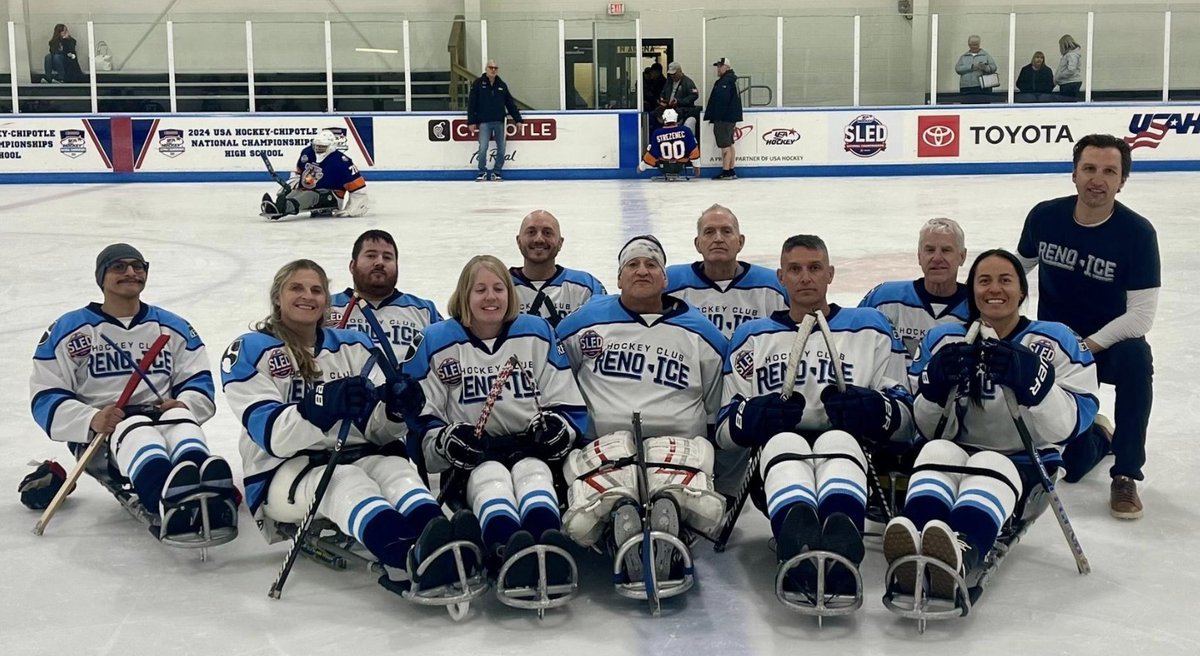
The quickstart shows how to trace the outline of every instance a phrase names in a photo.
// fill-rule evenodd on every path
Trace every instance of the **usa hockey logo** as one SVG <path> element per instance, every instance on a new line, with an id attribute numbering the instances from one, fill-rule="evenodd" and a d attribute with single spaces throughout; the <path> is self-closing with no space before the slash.
<path id="1" fill-rule="evenodd" d="M 71 129 L 66 130 L 60 130 L 60 152 L 73 159 L 81 156 L 86 153 L 86 142 L 83 130 Z"/>
<path id="2" fill-rule="evenodd" d="M 279 378 L 288 378 L 292 376 L 294 372 L 294 368 L 290 359 L 281 349 L 275 349 L 270 355 L 268 361 L 268 367 L 272 376 Z"/>
<path id="3" fill-rule="evenodd" d="M 345 127 L 333 126 L 324 128 L 323 129 L 333 133 L 336 138 L 334 145 L 334 148 L 338 151 L 344 152 L 348 150 L 347 130 Z"/>
<path id="4" fill-rule="evenodd" d="M 745 349 L 737 353 L 734 359 L 734 367 L 736 371 L 743 379 L 748 380 L 752 378 L 754 371 L 754 357 L 753 350 L 749 349 Z"/>
<path id="5" fill-rule="evenodd" d="M 886 144 L 888 136 L 888 130 L 885 124 L 879 119 L 869 114 L 864 114 L 858 116 L 847 125 L 843 132 L 844 150 L 860 158 L 867 158 L 872 157 L 886 150 Z"/>
<path id="6" fill-rule="evenodd" d="M 462 369 L 459 361 L 453 358 L 447 358 L 440 363 L 436 369 L 436 374 L 439 380 L 448 387 L 454 387 L 460 385 L 463 379 Z"/>
<path id="7" fill-rule="evenodd" d="M 184 137 L 183 129 L 163 129 L 158 131 L 159 139 L 159 146 L 158 151 L 169 158 L 173 158 L 177 157 L 185 152 Z"/>
<path id="8" fill-rule="evenodd" d="M 90 355 L 92 345 L 90 337 L 88 334 L 80 332 L 72 335 L 67 344 L 67 351 L 71 358 L 84 358 Z"/>
<path id="9" fill-rule="evenodd" d="M 1053 364 L 1055 356 L 1055 349 L 1053 343 L 1046 339 L 1036 339 L 1028 347 L 1034 352 L 1047 364 Z"/>
<path id="10" fill-rule="evenodd" d="M 787 128 L 775 128 L 765 133 L 762 137 L 765 145 L 790 145 L 800 140 L 801 136 L 799 132 L 793 129 Z"/>
<path id="11" fill-rule="evenodd" d="M 604 340 L 595 330 L 587 330 L 580 336 L 580 346 L 581 352 L 585 358 L 593 359 L 601 355 L 604 350 Z"/>

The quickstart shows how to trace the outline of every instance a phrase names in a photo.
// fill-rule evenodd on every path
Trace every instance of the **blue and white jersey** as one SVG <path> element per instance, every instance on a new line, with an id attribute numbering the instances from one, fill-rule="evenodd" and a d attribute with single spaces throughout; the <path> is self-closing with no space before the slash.
<path id="1" fill-rule="evenodd" d="M 170 336 L 169 341 L 147 369 L 148 379 L 163 396 L 182 401 L 200 423 L 205 422 L 215 414 L 214 385 L 204 344 L 190 324 L 179 316 L 158 307 L 142 303 L 128 325 L 104 312 L 98 302 L 67 313 L 49 326 L 40 339 L 34 354 L 30 388 L 31 407 L 34 419 L 53 441 L 87 443 L 92 439 L 91 420 L 104 407 L 115 404 L 144 354 L 162 333 Z M 135 405 L 156 405 L 160 402 L 147 384 L 140 382 L 128 404 Z"/>
<path id="2" fill-rule="evenodd" d="M 294 173 L 300 177 L 296 184 L 296 189 L 313 190 L 332 190 L 338 192 L 350 192 L 357 191 L 365 187 L 366 183 L 353 161 L 343 152 L 332 149 L 318 156 L 311 145 L 304 148 L 299 156 Z"/>
<path id="3" fill-rule="evenodd" d="M 643 156 L 643 162 L 652 167 L 656 166 L 661 162 L 690 162 L 698 160 L 700 156 L 699 146 L 694 134 L 688 127 L 681 125 L 659 127 L 650 135 L 646 151 Z"/>
<path id="4" fill-rule="evenodd" d="M 1023 344 L 1039 355 L 1055 372 L 1054 387 L 1037 406 L 1021 410 L 1037 448 L 1058 448 L 1090 427 L 1098 410 L 1096 369 L 1092 355 L 1076 334 L 1064 325 L 1056 322 L 1031 321 L 1023 317 L 1006 341 Z M 959 391 L 964 400 L 957 404 L 957 412 L 951 413 L 943 438 L 954 440 L 965 447 L 995 451 L 1006 454 L 1023 454 L 1024 448 L 1001 392 L 991 381 L 980 381 L 982 406 L 965 401 L 966 391 Z M 932 355 L 948 344 L 964 341 L 968 325 L 959 323 L 937 326 L 926 335 L 910 369 L 911 384 L 914 390 Z M 917 427 L 922 435 L 931 439 L 942 413 L 942 406 L 918 394 L 914 405 Z M 1049 464 L 1061 459 L 1049 458 Z"/>
<path id="5" fill-rule="evenodd" d="M 395 290 L 392 294 L 378 304 L 370 304 L 376 318 L 386 334 L 396 356 L 403 359 L 407 349 L 416 339 L 416 335 L 422 333 L 429 325 L 443 320 L 433 302 L 417 296 Z M 330 306 L 330 325 L 335 326 L 339 323 L 353 293 L 353 289 L 349 288 L 332 296 Z M 359 309 L 352 313 L 346 325 L 346 329 L 355 329 L 367 334 L 375 343 L 379 342 Z"/>
<path id="6" fill-rule="evenodd" d="M 540 316 L 555 326 L 565 317 L 576 311 L 594 297 L 604 296 L 607 292 L 599 280 L 587 272 L 556 266 L 555 274 L 547 281 L 532 281 L 526 278 L 519 267 L 511 267 L 510 271 L 520 305 L 520 313 Z"/>
<path id="7" fill-rule="evenodd" d="M 780 284 L 775 271 L 761 266 L 739 261 L 739 273 L 730 281 L 713 281 L 705 275 L 702 261 L 689 264 L 670 265 L 666 270 L 667 278 L 667 293 L 682 299 L 695 307 L 715 325 L 728 340 L 741 323 L 768 316 L 775 311 L 788 309 L 786 293 Z"/>
<path id="8" fill-rule="evenodd" d="M 306 383 L 300 376 L 298 367 L 281 340 L 263 332 L 249 332 L 238 338 L 226 350 L 221 361 L 221 377 L 226 400 L 243 428 L 239 441 L 248 509 L 258 519 L 263 519 L 261 508 L 275 470 L 288 459 L 305 452 L 324 452 L 334 448 L 341 422 L 325 432 L 301 415 L 298 405 L 305 395 Z M 310 384 L 359 375 L 371 355 L 372 341 L 359 331 L 320 328 L 314 350 L 320 378 Z M 365 425 L 352 424 L 346 446 L 370 442 L 381 445 L 394 441 L 401 435 L 402 425 L 388 419 L 383 404 L 378 404 Z M 381 368 L 376 365 L 368 376 L 378 385 L 385 380 Z M 274 534 L 264 528 L 264 536 Z"/>
<path id="9" fill-rule="evenodd" d="M 519 364 L 504 384 L 485 426 L 487 435 L 511 435 L 524 433 L 540 407 L 560 414 L 574 433 L 575 440 L 586 432 L 588 423 L 586 407 L 570 372 L 570 367 L 549 324 L 543 319 L 529 315 L 520 315 L 505 326 L 499 336 L 492 340 L 480 340 L 453 318 L 430 326 L 415 356 L 405 369 L 421 386 L 427 400 L 409 441 L 409 453 L 416 455 L 426 443 L 431 445 L 435 434 L 445 425 L 457 423 L 476 425 L 492 387 L 505 363 L 515 355 Z M 436 472 L 446 470 L 450 464 L 425 447 L 424 454 L 429 471 Z"/>
<path id="10" fill-rule="evenodd" d="M 958 282 L 954 295 L 947 297 L 938 297 L 931 294 L 925 289 L 924 278 L 911 281 L 893 281 L 881 283 L 869 292 L 859 303 L 859 307 L 875 308 L 885 315 L 904 344 L 910 361 L 928 330 L 941 323 L 964 323 L 968 317 L 968 287 Z"/>
<path id="11" fill-rule="evenodd" d="M 805 397 L 803 418 L 796 430 L 807 435 L 818 434 L 832 428 L 821 398 L 822 390 L 837 383 L 834 367 L 840 365 L 846 383 L 876 390 L 900 402 L 902 416 L 900 425 L 893 434 L 904 438 L 912 434 L 911 397 L 908 391 L 903 347 L 883 315 L 876 310 L 864 308 L 843 308 L 831 303 L 827 321 L 842 362 L 834 363 L 823 335 L 816 326 L 805 343 L 803 355 L 796 369 L 794 393 Z M 741 401 L 767 394 L 779 394 L 782 390 L 788 359 L 799 328 L 787 311 L 779 311 L 768 317 L 744 324 L 735 331 L 724 360 L 722 406 L 717 438 L 721 448 L 737 448 L 730 435 L 729 423 Z"/>
<path id="12" fill-rule="evenodd" d="M 693 307 L 672 296 L 663 296 L 664 313 L 650 320 L 625 308 L 617 294 L 596 299 L 558 325 L 557 332 L 587 404 L 591 419 L 588 441 L 620 430 L 631 430 L 632 410 L 641 411 L 644 437 L 665 436 L 706 436 L 719 408 L 721 358 L 726 342 L 720 332 Z"/>

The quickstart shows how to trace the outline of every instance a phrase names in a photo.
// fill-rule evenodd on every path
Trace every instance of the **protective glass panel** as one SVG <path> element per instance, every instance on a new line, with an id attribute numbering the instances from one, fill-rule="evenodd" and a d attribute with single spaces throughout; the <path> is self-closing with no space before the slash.
<path id="1" fill-rule="evenodd" d="M 1189 12 L 1173 11 L 1171 29 L 1170 90 L 1170 101 L 1196 100 L 1200 98 L 1200 66 L 1195 65 L 1200 59 L 1200 39 L 1195 38 L 1200 32 L 1200 12 Z"/>
<path id="2" fill-rule="evenodd" d="M 406 111 L 404 88 L 404 51 L 402 19 L 388 16 L 347 16 L 348 20 L 331 24 L 331 31 L 335 110 L 341 112 Z"/>
<path id="3" fill-rule="evenodd" d="M 1162 96 L 1163 68 L 1164 21 L 1162 12 L 1129 12 L 1099 11 L 1095 13 L 1092 93 L 1092 102 L 1160 101 Z M 1192 32 L 1189 41 L 1194 41 L 1196 33 Z"/>
<path id="4" fill-rule="evenodd" d="M 853 34 L 854 20 L 852 16 L 805 16 L 784 18 L 783 40 L 784 68 L 782 98 L 784 106 L 847 106 L 853 103 L 853 65 L 854 47 Z"/>
<path id="5" fill-rule="evenodd" d="M 413 20 L 409 24 L 410 52 L 413 83 L 413 111 L 465 111 L 471 84 L 482 72 L 479 50 L 479 21 L 449 20 Z"/>
<path id="6" fill-rule="evenodd" d="M 327 108 L 324 23 L 320 20 L 281 22 L 265 19 L 253 20 L 253 34 L 256 107 L 257 112 L 287 111 L 324 112 Z"/>
<path id="7" fill-rule="evenodd" d="M 708 79 L 714 82 L 716 74 L 711 64 L 722 57 L 728 58 L 736 75 L 743 108 L 775 106 L 775 94 L 780 91 L 777 87 L 778 58 L 777 53 L 777 16 L 745 16 L 712 17 L 706 20 L 706 39 Z M 702 97 L 706 98 L 707 90 L 702 90 Z"/>
<path id="8" fill-rule="evenodd" d="M 62 14 L 31 14 L 28 24 L 15 23 L 14 30 L 17 37 L 16 70 L 12 72 L 18 84 L 19 108 L 22 113 L 63 112 L 91 112 L 86 17 L 82 15 Z M 0 57 L 3 61 L 4 72 L 9 70 L 7 25 L 0 25 Z M 66 29 L 52 53 L 50 43 L 59 25 Z M 1 100 L 7 112 L 11 110 L 11 91 L 6 86 Z M 22 35 L 27 45 L 27 51 L 21 52 Z M 30 72 L 27 80 L 23 74 L 24 69 Z M 165 55 L 162 61 L 165 72 Z"/>
<path id="9" fill-rule="evenodd" d="M 177 107 L 179 112 L 249 112 L 245 21 L 215 22 L 175 18 L 172 23 L 176 77 Z"/>
<path id="10" fill-rule="evenodd" d="M 860 104 L 868 106 L 891 105 L 921 105 L 926 103 L 929 86 L 929 16 L 916 14 L 911 20 L 902 15 L 888 13 L 877 15 L 863 15 L 861 19 Z"/>
<path id="11" fill-rule="evenodd" d="M 1015 74 L 1020 80 L 1022 69 L 1028 65 L 1032 68 L 1035 53 L 1040 52 L 1045 56 L 1044 66 L 1050 74 L 1053 91 L 1048 95 L 1041 95 L 1042 83 L 1032 70 L 1023 82 L 1032 89 L 1022 88 L 1020 84 L 1015 98 L 1016 102 L 1082 101 L 1084 96 L 1082 90 L 1075 94 L 1064 95 L 1057 81 L 1062 75 L 1069 75 L 1075 58 L 1064 58 L 1059 44 L 1065 37 L 1079 44 L 1079 80 L 1083 79 L 1086 56 L 1082 47 L 1086 44 L 1087 24 L 1087 13 L 1022 13 L 1016 15 Z"/>
<path id="12" fill-rule="evenodd" d="M 1013 81 L 1008 74 L 1009 14 L 945 13 L 939 15 L 938 43 L 937 47 L 938 65 L 938 104 L 954 103 L 975 104 L 980 103 L 1007 102 L 1007 90 Z M 970 43 L 975 36 L 979 39 L 979 52 L 972 53 Z M 995 78 L 987 78 L 988 71 L 994 71 Z M 987 86 L 992 82 L 996 82 L 995 86 Z"/>
<path id="13" fill-rule="evenodd" d="M 499 68 L 498 73 L 506 83 L 521 109 L 559 110 L 560 73 L 559 68 L 559 36 L 557 20 L 499 20 L 489 17 L 487 21 L 488 39 L 488 58 L 496 61 Z"/>

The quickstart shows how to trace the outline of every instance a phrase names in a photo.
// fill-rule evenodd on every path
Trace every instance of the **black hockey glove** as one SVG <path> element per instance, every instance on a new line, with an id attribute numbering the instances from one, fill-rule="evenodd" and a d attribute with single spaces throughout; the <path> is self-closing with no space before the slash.
<path id="1" fill-rule="evenodd" d="M 473 469 L 483 462 L 485 454 L 474 435 L 474 427 L 465 423 L 456 423 L 442 428 L 435 437 L 434 451 L 454 468 L 469 470 Z"/>
<path id="2" fill-rule="evenodd" d="M 844 392 L 839 392 L 835 385 L 829 385 L 820 394 L 827 415 L 833 428 L 844 431 L 859 439 L 873 444 L 882 441 L 886 441 L 899 425 L 902 417 L 899 402 L 876 390 L 854 385 L 847 385 Z"/>
<path id="3" fill-rule="evenodd" d="M 1012 389 L 1015 394 L 1018 404 L 1028 407 L 1036 406 L 1045 398 L 1053 386 L 1056 372 L 1052 366 L 1027 347 L 1021 344 L 989 338 L 983 342 L 980 348 L 980 360 L 984 367 L 988 379 L 995 383 Z"/>
<path id="4" fill-rule="evenodd" d="M 730 420 L 730 436 L 736 444 L 745 447 L 762 446 L 775 435 L 782 432 L 794 431 L 801 420 L 805 409 L 805 397 L 801 394 L 794 394 L 786 401 L 779 394 L 771 393 L 740 401 Z"/>
<path id="5" fill-rule="evenodd" d="M 42 510 L 47 507 L 61 488 L 67 477 L 65 470 L 56 462 L 52 460 L 45 460 L 33 472 L 23 478 L 18 487 L 21 501 L 26 507 L 35 510 Z"/>
<path id="6" fill-rule="evenodd" d="M 395 422 L 403 421 L 407 417 L 415 417 L 419 415 L 425 404 L 426 399 L 421 387 L 411 376 L 401 373 L 390 379 L 382 386 L 378 388 L 379 400 L 385 404 L 386 411 L 389 419 Z"/>
<path id="7" fill-rule="evenodd" d="M 365 377 L 353 376 L 307 386 L 304 398 L 298 404 L 300 415 L 323 431 L 328 431 L 341 419 L 362 421 L 367 418 L 377 402 L 373 384 Z"/>
<path id="8" fill-rule="evenodd" d="M 526 431 L 534 446 L 535 453 L 539 458 L 549 461 L 558 461 L 565 457 L 572 447 L 572 432 L 565 419 L 555 412 L 543 412 L 538 414 L 530 421 Z"/>
<path id="9" fill-rule="evenodd" d="M 965 392 L 978 362 L 977 350 L 975 346 L 964 342 L 957 342 L 945 346 L 933 353 L 921 374 L 918 384 L 918 391 L 926 399 L 939 405 L 945 405 L 952 389 L 957 385 L 960 392 Z"/>

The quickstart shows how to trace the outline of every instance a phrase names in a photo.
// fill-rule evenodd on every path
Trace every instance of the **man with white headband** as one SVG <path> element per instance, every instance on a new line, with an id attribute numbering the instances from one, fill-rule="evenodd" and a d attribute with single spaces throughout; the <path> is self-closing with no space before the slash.
<path id="1" fill-rule="evenodd" d="M 592 546 L 609 534 L 617 546 L 642 531 L 636 469 L 632 464 L 637 445 L 631 432 L 631 412 L 640 412 L 648 464 L 653 529 L 678 535 L 681 523 L 699 532 L 712 533 L 723 519 L 724 499 L 712 489 L 713 446 L 709 439 L 720 401 L 721 362 L 727 340 L 697 309 L 666 293 L 665 252 L 660 242 L 650 234 L 632 238 L 619 252 L 618 294 L 594 299 L 559 324 L 557 332 L 585 398 L 591 419 L 584 447 L 569 454 L 563 471 L 570 487 L 564 524 L 569 535 L 581 545 Z M 674 549 L 656 545 L 655 569 L 660 579 L 673 578 Z M 641 578 L 639 549 L 631 549 L 625 560 L 625 571 L 631 581 Z M 611 518 L 614 531 L 605 531 Z"/>

